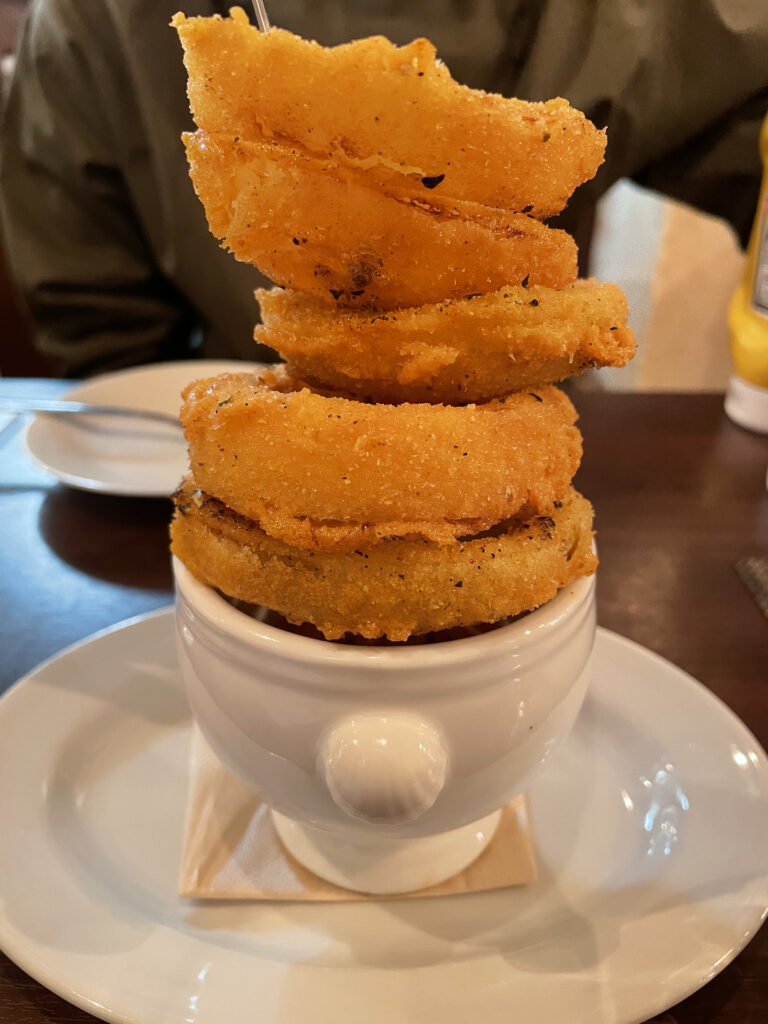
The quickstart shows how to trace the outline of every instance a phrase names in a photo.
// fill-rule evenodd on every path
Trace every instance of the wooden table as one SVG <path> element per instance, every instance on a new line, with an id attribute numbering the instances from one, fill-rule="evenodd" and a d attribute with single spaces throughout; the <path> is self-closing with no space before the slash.
<path id="1" fill-rule="evenodd" d="M 768 743 L 768 623 L 734 572 L 736 558 L 768 552 L 768 498 L 765 483 L 768 460 L 768 439 L 744 432 L 727 421 L 722 412 L 722 396 L 589 394 L 578 396 L 586 452 L 577 483 L 596 505 L 600 552 L 599 613 L 601 623 L 670 659 L 705 683 L 745 721 L 764 746 Z M 168 501 L 125 499 L 80 493 L 58 485 L 31 467 L 21 451 L 17 427 L 11 426 L 0 438 L 0 690 L 57 650 L 109 624 L 171 602 L 171 578 L 167 550 Z M 664 1024 L 764 1024 L 768 1019 L 768 930 L 763 930 L 740 956 L 707 987 L 655 1020 Z M 61 1002 L 0 955 L 0 1024 L 81 1023 L 93 1018 Z M 37 394 L 58 390 L 59 382 L 33 382 Z M 0 386 L 32 387 L 0 380 Z"/>

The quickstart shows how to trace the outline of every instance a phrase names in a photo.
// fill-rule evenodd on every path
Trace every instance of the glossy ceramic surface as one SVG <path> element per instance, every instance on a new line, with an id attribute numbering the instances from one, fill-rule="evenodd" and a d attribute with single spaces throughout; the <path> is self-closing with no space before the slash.
<path id="1" fill-rule="evenodd" d="M 190 716 L 176 664 L 173 615 L 170 610 L 110 631 L 46 663 L 0 701 L 0 947 L 35 978 L 98 1017 L 123 1024 L 297 1024 L 365 1020 L 375 1024 L 459 1024 L 468 1020 L 507 1024 L 512 1019 L 548 1024 L 628 1024 L 645 1020 L 688 995 L 726 965 L 759 927 L 768 901 L 768 762 L 750 732 L 704 688 L 668 663 L 615 635 L 598 630 L 590 691 L 570 737 L 530 784 L 528 798 L 539 862 L 539 880 L 524 888 L 444 899 L 328 905 L 195 903 L 178 899 L 176 888 L 186 795 Z"/>
<path id="2" fill-rule="evenodd" d="M 341 844 L 361 835 L 404 839 L 446 832 L 484 817 L 510 801 L 572 727 L 586 691 L 595 626 L 594 577 L 577 580 L 547 605 L 511 623 L 471 638 L 409 647 L 341 645 L 304 637 L 267 625 L 240 612 L 174 560 L 177 594 L 180 666 L 196 718 L 213 750 L 231 769 L 255 786 L 274 809 L 295 820 L 335 831 Z"/>
<path id="3" fill-rule="evenodd" d="M 344 841 L 340 842 L 336 834 L 325 829 L 294 821 L 273 810 L 272 817 L 275 829 L 284 846 L 293 857 L 320 877 L 338 886 L 369 894 L 386 895 L 406 893 L 431 887 L 457 875 L 478 858 L 494 837 L 501 815 L 500 809 L 482 819 L 448 832 L 410 838 L 382 837 L 373 829 L 344 834 Z"/>
<path id="4" fill-rule="evenodd" d="M 28 454 L 39 467 L 70 486 L 108 494 L 150 497 L 168 497 L 178 485 L 188 466 L 186 444 L 181 431 L 158 423 L 125 420 L 99 416 L 70 417 L 35 415 L 26 430 L 25 443 Z M 106 374 L 92 378 L 58 397 L 63 399 L 106 404 L 178 415 L 181 390 L 192 380 L 227 372 L 240 372 L 257 368 L 257 364 L 229 361 L 190 360 L 158 364 Z"/>

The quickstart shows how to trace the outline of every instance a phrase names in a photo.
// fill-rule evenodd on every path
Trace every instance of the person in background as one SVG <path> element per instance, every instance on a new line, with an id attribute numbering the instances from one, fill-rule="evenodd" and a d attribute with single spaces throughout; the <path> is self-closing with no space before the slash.
<path id="1" fill-rule="evenodd" d="M 82 375 L 156 360 L 188 357 L 274 359 L 251 339 L 257 312 L 252 293 L 264 278 L 217 247 L 189 180 L 180 133 L 191 128 L 180 45 L 168 22 L 181 3 L 187 15 L 225 14 L 229 4 L 198 0 L 34 0 L 25 28 L 4 114 L 0 144 L 0 207 L 9 262 L 32 316 L 38 346 L 69 375 Z M 768 4 L 759 0 L 519 0 L 435 0 L 423 5 L 397 0 L 269 0 L 272 23 L 328 45 L 380 32 L 401 45 L 420 35 L 429 37 L 456 79 L 472 87 L 537 101 L 562 95 L 608 133 L 607 160 L 594 180 L 581 187 L 555 225 L 571 230 L 586 253 L 595 201 L 622 176 L 728 219 L 744 244 L 754 214 L 760 175 L 757 139 L 768 105 Z"/>

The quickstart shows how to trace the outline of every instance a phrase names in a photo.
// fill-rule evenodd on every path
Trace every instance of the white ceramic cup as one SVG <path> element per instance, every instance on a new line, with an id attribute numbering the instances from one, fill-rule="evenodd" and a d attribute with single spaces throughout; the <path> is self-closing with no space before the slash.
<path id="1" fill-rule="evenodd" d="M 443 881 L 473 861 L 492 838 L 501 807 L 522 791 L 529 777 L 570 731 L 586 692 L 595 628 L 595 577 L 577 579 L 544 606 L 509 623 L 472 637 L 416 646 L 354 646 L 305 637 L 268 625 L 238 610 L 213 589 L 199 582 L 174 558 L 180 664 L 193 712 L 213 751 L 231 770 L 254 786 L 272 810 L 276 830 L 291 854 L 316 874 L 346 888 L 379 893 L 405 892 Z"/>

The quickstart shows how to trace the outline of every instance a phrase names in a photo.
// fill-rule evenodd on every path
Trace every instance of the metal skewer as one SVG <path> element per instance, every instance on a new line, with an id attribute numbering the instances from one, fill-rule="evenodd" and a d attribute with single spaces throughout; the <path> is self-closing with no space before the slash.
<path id="1" fill-rule="evenodd" d="M 253 0 L 253 5 L 259 29 L 264 33 L 268 32 L 270 28 L 270 22 L 265 7 L 264 0 Z"/>

